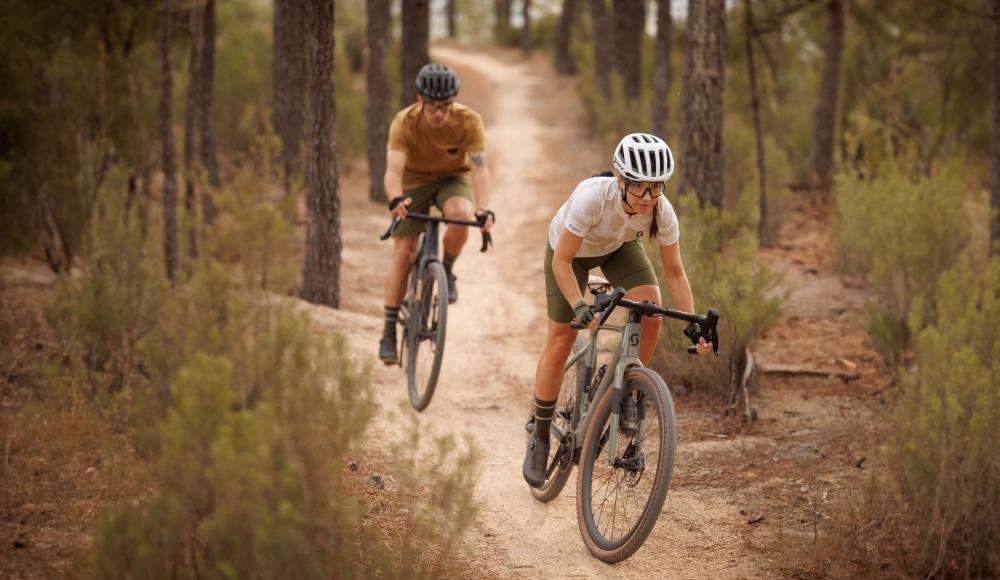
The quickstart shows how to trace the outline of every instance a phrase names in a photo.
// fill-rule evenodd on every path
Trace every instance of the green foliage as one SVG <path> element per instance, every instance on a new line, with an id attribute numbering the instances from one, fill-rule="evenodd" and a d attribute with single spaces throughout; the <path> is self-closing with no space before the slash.
<path id="1" fill-rule="evenodd" d="M 48 312 L 49 322 L 61 339 L 63 365 L 53 367 L 50 373 L 51 393 L 65 396 L 65 401 L 88 401 L 94 403 L 94 408 L 109 413 L 118 420 L 125 420 L 131 412 L 131 392 L 141 381 L 140 343 L 158 324 L 167 292 L 158 245 L 143 239 L 135 215 L 129 215 L 125 202 L 124 176 L 119 168 L 113 168 L 105 187 L 99 192 L 97 205 L 91 217 L 90 234 L 87 238 L 86 265 L 76 277 L 63 279 L 55 302 Z M 70 385 L 71 389 L 59 389 L 59 385 Z"/>
<path id="2" fill-rule="evenodd" d="M 954 163 L 940 167 L 929 177 L 902 160 L 887 161 L 877 175 L 867 180 L 842 173 L 837 183 L 835 203 L 836 219 L 833 235 L 836 262 L 841 269 L 870 277 L 876 302 L 870 309 L 870 323 L 879 348 L 896 349 L 907 345 L 906 324 L 918 330 L 925 324 L 937 320 L 932 298 L 938 275 L 954 263 L 954 258 L 966 247 L 970 234 L 970 216 L 966 206 L 968 190 L 960 166 Z"/>
<path id="3" fill-rule="evenodd" d="M 1000 432 L 1000 294 L 1000 259 L 994 259 L 983 275 L 976 275 L 965 257 L 938 279 L 934 305 L 938 318 L 917 333 L 916 349 L 920 367 L 915 377 L 904 385 L 896 412 L 896 432 L 890 443 L 890 466 L 920 532 L 917 541 L 920 575 L 931 576 L 945 568 L 964 577 L 989 577 L 1000 572 L 1000 457 L 996 450 L 996 434 Z"/>
<path id="4" fill-rule="evenodd" d="M 755 199 L 744 194 L 735 210 L 722 210 L 709 206 L 701 207 L 693 194 L 679 199 L 676 205 L 681 224 L 681 247 L 684 264 L 697 308 L 702 312 L 711 306 L 721 310 L 719 333 L 721 338 L 720 357 L 692 357 L 685 352 L 690 344 L 680 332 L 685 325 L 678 322 L 669 322 L 651 365 L 666 376 L 671 384 L 681 384 L 725 391 L 733 380 L 738 380 L 739 364 L 747 347 L 778 320 L 780 301 L 774 294 L 777 277 L 757 260 Z M 662 290 L 665 301 L 669 295 L 665 286 Z M 654 259 L 657 269 L 659 260 Z"/>

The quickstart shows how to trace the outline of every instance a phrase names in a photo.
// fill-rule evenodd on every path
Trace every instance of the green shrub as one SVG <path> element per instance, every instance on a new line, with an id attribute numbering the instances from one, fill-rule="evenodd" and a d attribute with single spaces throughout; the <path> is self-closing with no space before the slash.
<path id="1" fill-rule="evenodd" d="M 890 443 L 890 467 L 914 518 L 918 533 L 918 560 L 922 577 L 946 572 L 967 577 L 989 577 L 1000 572 L 1000 456 L 997 452 L 996 437 L 1000 430 L 1000 294 L 1000 259 L 994 259 L 983 275 L 976 275 L 965 257 L 939 278 L 933 305 L 937 318 L 923 329 L 914 329 L 919 371 L 903 387 L 896 411 L 896 432 Z"/>
<path id="2" fill-rule="evenodd" d="M 842 270 L 866 275 L 871 280 L 875 303 L 869 310 L 872 329 L 884 349 L 907 345 L 906 333 L 900 338 L 904 323 L 918 330 L 935 319 L 933 292 L 939 275 L 954 263 L 954 259 L 967 245 L 970 233 L 970 216 L 966 208 L 967 192 L 958 163 L 942 166 L 929 177 L 917 171 L 904 159 L 883 162 L 880 174 L 864 179 L 843 174 L 837 180 L 835 203 L 836 219 L 833 234 L 835 264 Z"/>
<path id="3" fill-rule="evenodd" d="M 711 391 L 725 392 L 734 380 L 739 381 L 745 349 L 778 319 L 780 299 L 773 295 L 777 277 L 757 260 L 756 216 L 755 201 L 751 195 L 741 196 L 740 203 L 733 211 L 722 210 L 709 206 L 701 207 L 694 194 L 675 200 L 681 226 L 681 248 L 685 269 L 691 286 L 696 308 L 701 314 L 711 307 L 720 309 L 720 357 L 692 357 L 685 352 L 690 344 L 680 332 L 686 324 L 673 321 L 667 323 L 651 365 L 666 376 L 669 384 L 706 388 Z M 658 270 L 662 267 L 657 255 L 652 261 Z M 665 301 L 670 299 L 664 286 L 661 291 Z"/>
<path id="4" fill-rule="evenodd" d="M 131 412 L 131 389 L 143 381 L 139 353 L 141 340 L 156 328 L 167 292 L 160 247 L 141 236 L 138 220 L 126 215 L 124 175 L 120 168 L 113 167 L 105 184 L 99 192 L 84 245 L 85 259 L 78 275 L 61 279 L 57 296 L 47 315 L 62 348 L 58 364 L 50 369 L 49 394 L 66 396 L 64 401 L 75 400 L 91 402 L 93 409 L 119 420 L 125 420 Z"/>

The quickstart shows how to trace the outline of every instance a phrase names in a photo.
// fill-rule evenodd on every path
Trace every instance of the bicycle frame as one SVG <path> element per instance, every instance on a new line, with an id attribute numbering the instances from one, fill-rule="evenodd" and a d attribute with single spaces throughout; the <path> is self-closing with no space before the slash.
<path id="1" fill-rule="evenodd" d="M 618 401 L 620 401 L 624 375 L 633 368 L 644 366 L 639 359 L 639 349 L 641 330 L 640 323 L 642 315 L 630 311 L 628 320 L 624 326 L 606 324 L 597 326 L 590 330 L 590 340 L 586 347 L 571 356 L 564 366 L 564 373 L 580 360 L 586 357 L 583 381 L 578 378 L 574 415 L 580 418 L 573 434 L 574 449 L 570 450 L 570 454 L 575 454 L 578 447 L 577 441 L 582 441 L 593 418 L 592 404 L 601 400 L 609 388 L 613 389 L 611 419 L 609 440 L 606 446 L 609 465 L 613 465 L 617 443 L 619 414 Z M 590 384 L 594 370 L 597 366 L 597 337 L 602 330 L 609 330 L 622 333 L 622 338 L 608 363 L 608 369 L 614 372 L 606 372 L 592 397 L 584 395 L 584 387 Z M 556 425 L 550 426 L 561 442 L 564 434 Z M 640 422 L 639 431 L 641 436 L 645 426 Z"/>

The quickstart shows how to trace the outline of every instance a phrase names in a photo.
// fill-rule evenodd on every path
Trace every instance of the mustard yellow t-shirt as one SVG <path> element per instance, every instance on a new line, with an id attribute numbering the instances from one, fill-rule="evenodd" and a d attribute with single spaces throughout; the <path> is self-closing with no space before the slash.
<path id="1" fill-rule="evenodd" d="M 468 154 L 486 151 L 484 125 L 481 116 L 471 109 L 456 102 L 452 107 L 444 126 L 440 128 L 431 128 L 423 117 L 419 104 L 414 104 L 398 112 L 390 125 L 387 149 L 404 152 L 407 156 L 402 180 L 403 190 L 425 185 L 446 177 L 469 173 Z"/>

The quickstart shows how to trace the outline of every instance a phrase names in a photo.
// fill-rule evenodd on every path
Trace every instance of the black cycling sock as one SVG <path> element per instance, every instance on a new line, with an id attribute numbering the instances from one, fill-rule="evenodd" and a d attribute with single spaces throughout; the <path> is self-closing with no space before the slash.
<path id="1" fill-rule="evenodd" d="M 442 263 L 447 273 L 451 273 L 453 265 L 456 260 L 458 256 L 456 254 L 455 256 L 451 255 L 447 252 L 444 252 L 443 262 Z"/>
<path id="2" fill-rule="evenodd" d="M 384 334 L 387 335 L 391 333 L 394 334 L 398 320 L 399 307 L 391 307 L 385 306 L 384 309 L 385 323 L 384 330 Z"/>
<path id="3" fill-rule="evenodd" d="M 555 411 L 556 405 L 556 400 L 547 401 L 535 397 L 535 418 L 534 437 L 547 440 L 549 436 L 551 421 Z"/>

